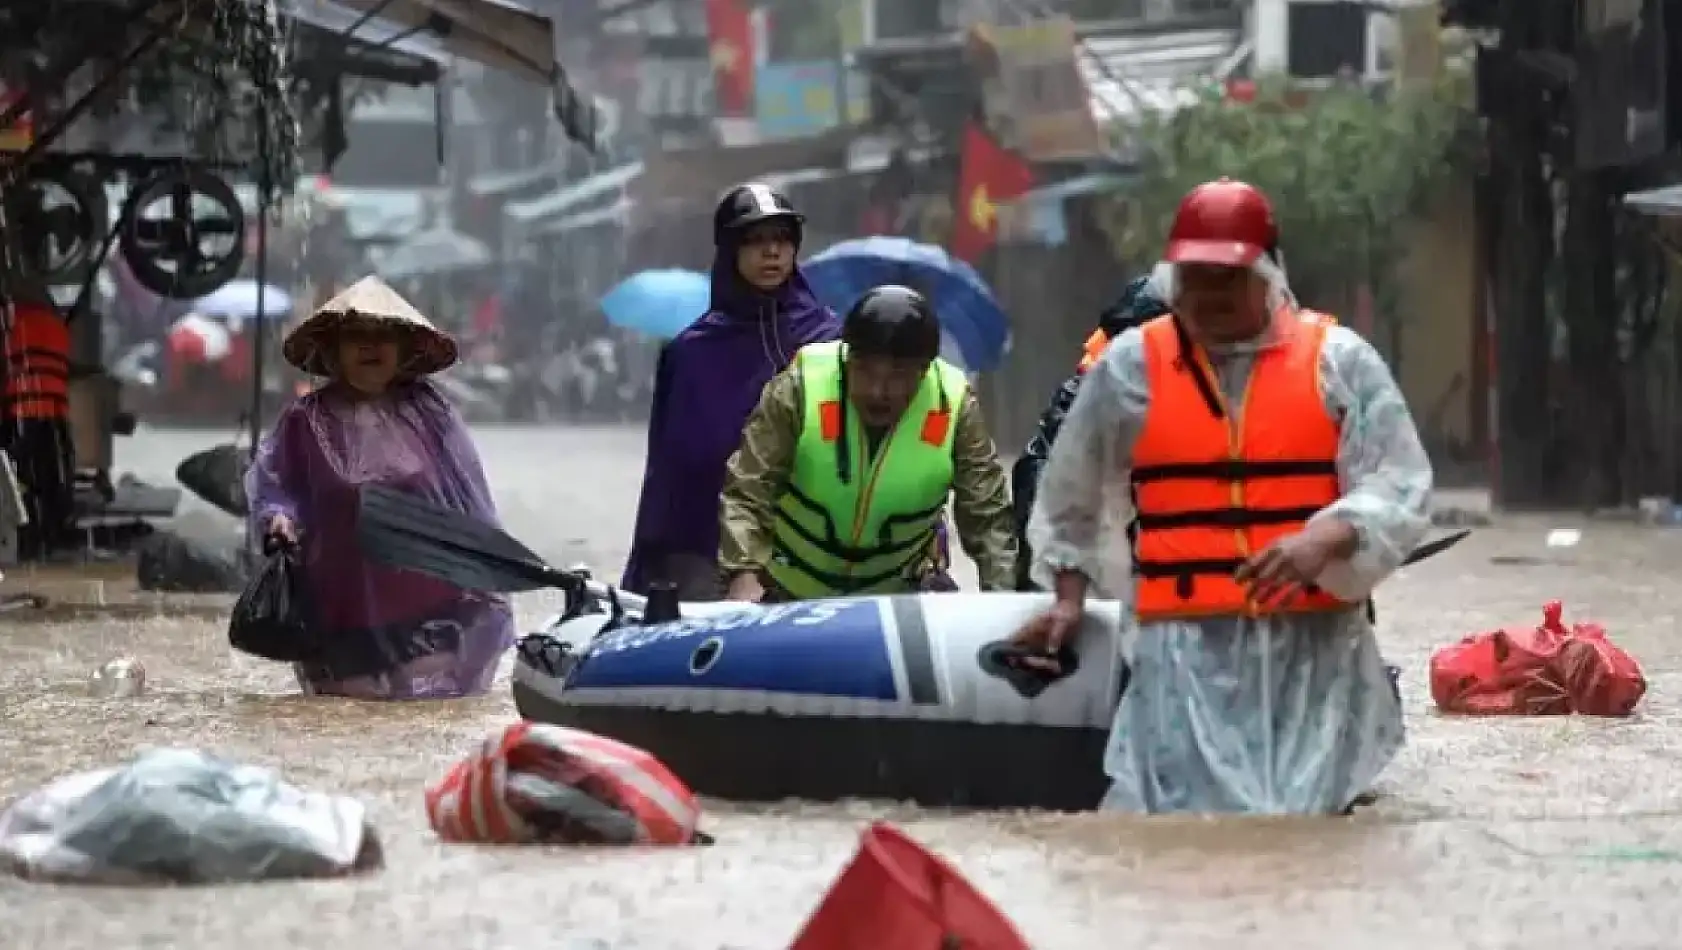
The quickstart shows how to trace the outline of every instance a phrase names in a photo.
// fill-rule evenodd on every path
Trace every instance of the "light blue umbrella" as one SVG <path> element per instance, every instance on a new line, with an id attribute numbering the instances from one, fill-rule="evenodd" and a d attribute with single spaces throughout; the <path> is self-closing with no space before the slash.
<path id="1" fill-rule="evenodd" d="M 612 325 L 664 339 L 675 337 L 705 313 L 710 305 L 710 277 L 694 271 L 672 269 L 643 271 L 620 282 L 600 300 L 601 309 Z"/>

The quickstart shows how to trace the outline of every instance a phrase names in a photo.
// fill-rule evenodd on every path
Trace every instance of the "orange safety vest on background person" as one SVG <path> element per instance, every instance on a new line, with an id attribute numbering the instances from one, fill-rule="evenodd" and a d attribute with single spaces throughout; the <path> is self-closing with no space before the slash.
<path id="1" fill-rule="evenodd" d="M 1101 358 L 1111 341 L 1111 337 L 1100 329 L 1094 331 L 1087 339 L 1083 345 L 1083 355 L 1077 367 L 1077 374 L 1082 375 Z"/>
<path id="2" fill-rule="evenodd" d="M 4 395 L 4 416 L 11 419 L 64 419 L 69 415 L 69 378 L 71 338 L 67 323 L 51 308 L 37 304 L 24 303 L 16 306 L 4 344 L 6 367 Z"/>
<path id="3" fill-rule="evenodd" d="M 1320 385 L 1320 355 L 1326 331 L 1336 321 L 1308 311 L 1283 311 L 1275 320 L 1289 320 L 1275 345 L 1258 353 L 1243 399 L 1234 406 L 1226 400 L 1206 355 L 1185 336 L 1170 315 L 1147 322 L 1143 331 L 1149 399 L 1146 417 L 1133 451 L 1131 478 L 1136 500 L 1138 534 L 1135 559 L 1138 616 L 1142 619 L 1343 609 L 1352 606 L 1314 588 L 1283 605 L 1255 606 L 1232 575 L 1247 558 L 1280 538 L 1299 531 L 1313 514 L 1340 498 L 1336 466 L 1340 424 L 1326 412 Z M 1210 407 L 1211 396 L 1220 409 L 1220 417 Z M 1208 383 L 1206 394 L 1194 372 Z"/>

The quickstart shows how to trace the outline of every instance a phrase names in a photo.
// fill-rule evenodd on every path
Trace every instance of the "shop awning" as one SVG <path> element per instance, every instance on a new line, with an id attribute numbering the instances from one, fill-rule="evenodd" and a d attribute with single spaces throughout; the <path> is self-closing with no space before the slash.
<path id="1" fill-rule="evenodd" d="M 524 225 L 567 214 L 595 200 L 626 189 L 644 173 L 644 165 L 641 161 L 629 164 L 573 182 L 555 191 L 529 201 L 509 203 L 503 212 L 516 223 Z"/>
<path id="2" fill-rule="evenodd" d="M 402 37 L 425 36 L 437 42 L 445 52 L 551 87 L 555 98 L 554 111 L 569 137 L 593 150 L 597 145 L 599 119 L 592 104 L 573 89 L 555 53 L 555 28 L 551 18 L 505 0 L 336 0 L 337 4 L 359 14 L 349 33 L 360 38 L 375 18 L 398 28 Z M 326 6 L 330 0 L 292 0 L 298 7 Z"/>
<path id="3" fill-rule="evenodd" d="M 435 65 L 446 65 L 450 56 L 437 41 L 405 30 L 380 20 L 373 20 L 363 23 L 363 15 L 329 0 L 290 0 L 281 6 L 281 15 L 323 33 L 339 36 L 353 49 L 387 51 L 423 60 Z"/>

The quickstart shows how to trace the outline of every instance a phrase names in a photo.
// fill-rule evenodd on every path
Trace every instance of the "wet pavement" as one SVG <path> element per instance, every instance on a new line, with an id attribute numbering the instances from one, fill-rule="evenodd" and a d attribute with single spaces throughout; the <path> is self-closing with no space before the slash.
<path id="1" fill-rule="evenodd" d="M 1380 782 L 1381 802 L 1350 819 L 1200 820 L 928 812 L 871 804 L 716 807 L 708 826 L 720 839 L 714 848 L 662 852 L 441 846 L 426 829 L 419 790 L 488 730 L 514 716 L 505 680 L 483 700 L 384 705 L 299 698 L 286 669 L 232 654 L 216 617 L 90 617 L 0 624 L 0 800 L 68 770 L 111 763 L 146 745 L 189 744 L 280 768 L 296 782 L 353 793 L 367 801 L 387 846 L 388 869 L 367 879 L 213 889 L 129 890 L 48 887 L 0 879 L 0 946 L 224 948 L 387 947 L 406 950 L 785 947 L 872 817 L 888 816 L 949 857 L 1010 914 L 1038 948 L 1580 948 L 1661 948 L 1682 944 L 1682 734 L 1678 730 L 1680 589 L 1671 581 L 1682 558 L 1682 532 L 1589 522 L 1580 547 L 1550 553 L 1542 543 L 1548 527 L 1580 520 L 1506 519 L 1390 583 L 1379 595 L 1381 634 L 1389 657 L 1403 666 L 1410 743 Z M 1480 628 L 1536 621 L 1547 598 L 1564 598 L 1568 617 L 1596 617 L 1645 664 L 1651 691 L 1632 720 L 1452 720 L 1433 713 L 1423 672 L 1432 647 Z M 623 560 L 641 464 L 642 433 L 627 429 L 485 430 L 480 442 L 506 523 L 556 564 L 590 561 L 610 573 Z M 218 440 L 215 433 L 148 433 L 118 442 L 121 468 L 166 481 L 180 456 Z M 149 694 L 137 700 L 92 700 L 86 678 L 100 662 L 120 654 L 138 657 L 148 669 Z M 521 602 L 522 625 L 529 628 L 554 606 L 536 595 Z M 187 520 L 209 526 L 215 516 L 196 511 Z"/>

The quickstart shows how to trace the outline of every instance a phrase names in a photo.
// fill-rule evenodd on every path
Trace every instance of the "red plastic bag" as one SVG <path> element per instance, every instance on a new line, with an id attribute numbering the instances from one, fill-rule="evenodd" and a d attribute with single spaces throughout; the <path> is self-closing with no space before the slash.
<path id="1" fill-rule="evenodd" d="M 427 815 L 433 829 L 445 841 L 498 844 L 541 843 L 681 845 L 708 841 L 697 829 L 702 809 L 689 788 L 649 753 L 607 737 L 555 725 L 521 722 L 491 734 L 474 753 L 456 765 L 424 792 Z"/>
<path id="2" fill-rule="evenodd" d="M 1029 944 L 996 906 L 970 884 L 957 870 L 892 826 L 879 821 L 865 830 L 857 853 L 792 944 L 789 950 L 1029 950 Z"/>
<path id="3" fill-rule="evenodd" d="M 1544 623 L 1537 628 L 1502 630 L 1475 635 L 1437 651 L 1431 659 L 1430 676 L 1433 700 L 1444 712 L 1480 715 L 1565 715 L 1628 716 L 1645 693 L 1646 682 L 1638 664 L 1629 654 L 1609 641 L 1602 625 L 1584 622 L 1567 628 L 1562 621 L 1562 603 L 1553 600 L 1544 606 Z"/>

